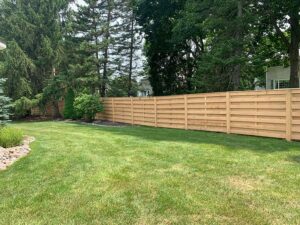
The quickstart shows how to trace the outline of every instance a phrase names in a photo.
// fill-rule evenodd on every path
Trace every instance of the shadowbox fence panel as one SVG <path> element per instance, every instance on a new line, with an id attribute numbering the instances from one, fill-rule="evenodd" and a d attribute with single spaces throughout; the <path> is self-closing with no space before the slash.
<path id="1" fill-rule="evenodd" d="M 97 115 L 97 119 L 103 119 L 115 122 L 127 123 L 135 125 L 141 125 L 157 127 L 185 129 L 188 130 L 198 130 L 219 132 L 250 135 L 267 137 L 282 138 L 289 140 L 300 140 L 300 89 L 286 89 L 282 90 L 258 91 L 233 92 L 201 94 L 182 95 L 162 97 L 128 98 L 105 98 L 104 101 L 105 112 Z"/>

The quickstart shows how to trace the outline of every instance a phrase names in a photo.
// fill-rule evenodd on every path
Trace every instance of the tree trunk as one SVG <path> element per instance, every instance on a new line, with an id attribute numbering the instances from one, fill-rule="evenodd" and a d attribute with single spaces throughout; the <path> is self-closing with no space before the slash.
<path id="1" fill-rule="evenodd" d="M 94 39 L 95 39 L 96 49 L 97 52 L 95 53 L 96 55 L 97 62 L 96 62 L 97 64 L 96 66 L 97 70 L 97 74 L 98 82 L 99 94 L 101 91 L 101 71 L 100 73 L 101 68 L 99 59 L 100 59 L 99 55 L 99 51 L 98 46 L 99 44 L 97 32 L 97 24 L 96 19 L 97 18 L 93 17 L 94 30 L 95 34 Z M 97 86 L 93 84 L 92 90 L 91 88 L 93 94 L 95 94 L 96 90 L 95 89 Z M 94 14 L 95 9 L 93 7 L 93 16 Z"/>
<path id="2" fill-rule="evenodd" d="M 107 41 L 107 46 L 105 47 L 104 54 L 103 74 L 102 80 L 101 91 L 101 97 L 105 97 L 106 93 L 106 89 L 108 77 L 108 71 L 109 53 L 109 46 L 110 32 L 111 14 L 111 2 L 112 1 L 108 0 L 108 4 L 107 21 L 107 28 L 105 36 L 105 40 Z"/>
<path id="3" fill-rule="evenodd" d="M 131 29 L 130 33 L 131 37 L 130 48 L 130 58 L 129 67 L 128 84 L 128 96 L 130 97 L 132 94 L 132 78 L 133 62 L 134 46 L 134 34 L 135 36 L 134 29 L 134 16 L 132 11 L 131 22 Z"/>
<path id="4" fill-rule="evenodd" d="M 299 49 L 300 33 L 299 16 L 297 8 L 291 13 L 290 17 L 291 33 L 291 43 L 289 51 L 290 63 L 290 69 L 291 67 L 290 74 L 290 88 L 299 88 Z"/>
<path id="5" fill-rule="evenodd" d="M 243 10 L 242 12 L 243 7 L 243 3 L 242 0 L 238 0 L 237 3 L 237 7 L 238 11 L 237 15 L 238 25 L 237 27 L 235 39 L 239 42 L 237 46 L 235 46 L 236 50 L 235 51 L 235 57 L 239 58 L 239 60 L 242 56 L 242 28 L 241 26 L 242 22 L 240 21 L 243 15 Z M 235 91 L 239 90 L 240 86 L 241 70 L 242 67 L 240 61 L 234 68 L 232 79 L 233 81 L 233 87 L 234 91 Z"/>
<path id="6" fill-rule="evenodd" d="M 54 119 L 61 118 L 61 115 L 59 110 L 59 106 L 57 101 L 53 100 L 52 103 L 52 108 L 53 112 L 52 116 Z"/>

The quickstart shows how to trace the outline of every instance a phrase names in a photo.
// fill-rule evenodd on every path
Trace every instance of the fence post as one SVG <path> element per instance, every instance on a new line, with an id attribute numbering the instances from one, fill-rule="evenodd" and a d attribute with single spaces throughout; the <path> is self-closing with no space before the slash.
<path id="1" fill-rule="evenodd" d="M 130 97 L 131 101 L 131 124 L 134 125 L 134 117 L 133 104 L 133 97 Z"/>
<path id="2" fill-rule="evenodd" d="M 291 128 L 292 120 L 292 92 L 290 89 L 286 91 L 286 139 L 287 141 L 291 141 L 291 132 L 292 126 Z"/>
<path id="3" fill-rule="evenodd" d="M 157 99 L 158 98 L 154 97 L 154 107 L 155 121 L 155 127 L 157 127 Z"/>
<path id="4" fill-rule="evenodd" d="M 188 130 L 188 104 L 187 99 L 188 101 L 187 96 L 188 95 L 184 95 L 184 99 L 185 111 L 185 130 Z"/>
<path id="5" fill-rule="evenodd" d="M 205 93 L 205 116 L 204 114 L 205 122 L 205 130 L 207 130 L 207 122 L 208 124 L 207 115 L 207 96 Z"/>
<path id="6" fill-rule="evenodd" d="M 227 126 L 226 124 L 227 130 L 227 134 L 230 134 L 231 133 L 230 129 L 231 130 L 230 126 L 231 127 L 230 112 L 230 92 L 227 92 L 226 95 L 226 116 Z"/>
<path id="7" fill-rule="evenodd" d="M 114 102 L 114 98 L 112 98 L 112 104 L 113 118 L 113 122 L 115 122 L 115 109 Z"/>

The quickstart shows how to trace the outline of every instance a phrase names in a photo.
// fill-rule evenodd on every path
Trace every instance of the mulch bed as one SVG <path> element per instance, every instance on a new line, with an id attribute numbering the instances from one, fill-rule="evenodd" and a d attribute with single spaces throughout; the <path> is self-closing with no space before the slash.
<path id="1" fill-rule="evenodd" d="M 23 141 L 22 145 L 10 148 L 4 148 L 0 147 L 0 170 L 4 170 L 15 162 L 19 159 L 29 154 L 30 150 L 31 150 L 29 144 L 35 140 L 35 138 L 33 137 L 26 136 Z"/>
<path id="2" fill-rule="evenodd" d="M 80 123 L 83 124 L 98 126 L 105 126 L 118 127 L 122 127 L 131 126 L 131 125 L 123 123 L 114 122 L 101 120 L 97 120 L 99 121 L 95 121 L 91 123 L 81 121 Z"/>
<path id="3" fill-rule="evenodd" d="M 131 124 L 127 124 L 123 123 L 109 121 L 103 120 L 98 120 L 91 122 L 87 122 L 83 120 L 72 120 L 59 118 L 55 119 L 50 117 L 36 116 L 29 116 L 18 121 L 23 122 L 37 122 L 56 121 L 61 121 L 73 123 L 78 123 L 88 125 L 101 126 L 118 127 L 122 127 L 131 126 Z"/>
<path id="4" fill-rule="evenodd" d="M 40 122 L 50 121 L 54 120 L 50 117 L 42 116 L 28 116 L 25 118 L 20 119 L 17 121 L 22 122 Z"/>

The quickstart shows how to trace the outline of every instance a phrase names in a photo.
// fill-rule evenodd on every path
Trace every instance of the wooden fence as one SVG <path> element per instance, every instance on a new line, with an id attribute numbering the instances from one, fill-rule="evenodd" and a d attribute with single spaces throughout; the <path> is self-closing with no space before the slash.
<path id="1" fill-rule="evenodd" d="M 97 115 L 97 119 L 103 119 L 115 122 L 129 123 L 135 125 L 143 125 L 157 127 L 185 129 L 188 130 L 198 130 L 240 134 L 279 138 L 283 138 L 289 140 L 300 140 L 300 89 L 287 89 L 283 90 L 231 92 L 223 93 L 197 94 L 162 97 L 138 98 L 108 98 L 104 99 L 105 112 Z"/>

